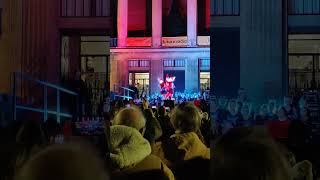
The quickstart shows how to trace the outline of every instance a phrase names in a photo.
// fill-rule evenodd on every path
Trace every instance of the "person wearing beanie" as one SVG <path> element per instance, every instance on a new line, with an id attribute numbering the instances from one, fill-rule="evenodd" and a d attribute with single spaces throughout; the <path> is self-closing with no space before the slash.
<path id="1" fill-rule="evenodd" d="M 146 121 L 143 114 L 139 108 L 135 107 L 131 107 L 129 108 L 125 108 L 119 111 L 115 116 L 112 123 L 114 125 L 122 125 L 134 128 L 139 131 L 142 135 L 144 135 L 146 128 Z"/>
<path id="2" fill-rule="evenodd" d="M 114 125 L 110 127 L 110 155 L 112 170 L 112 179 L 127 179 L 132 175 L 136 173 L 144 172 L 154 170 L 161 170 L 170 180 L 174 180 L 174 176 L 170 169 L 161 161 L 161 159 L 151 154 L 151 147 L 150 143 L 146 140 L 138 130 L 134 128 L 122 125 Z"/>

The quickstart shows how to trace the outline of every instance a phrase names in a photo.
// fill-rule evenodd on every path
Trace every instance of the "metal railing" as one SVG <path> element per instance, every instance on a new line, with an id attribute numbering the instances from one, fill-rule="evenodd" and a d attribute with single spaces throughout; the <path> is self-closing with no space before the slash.
<path id="1" fill-rule="evenodd" d="M 239 16 L 240 14 L 240 0 L 212 0 L 211 3 L 213 8 L 211 8 L 211 15 L 216 16 Z"/>
<path id="2" fill-rule="evenodd" d="M 60 13 L 62 17 L 109 17 L 110 15 L 110 0 L 60 0 L 60 5 L 61 11 Z"/>
<path id="3" fill-rule="evenodd" d="M 188 47 L 187 38 L 187 36 L 181 36 L 179 37 L 162 37 L 161 46 L 174 47 Z M 151 37 L 146 37 L 142 38 L 136 37 L 131 37 L 127 38 L 127 47 L 151 47 Z M 210 36 L 197 36 L 197 46 L 210 46 Z M 110 47 L 112 48 L 116 48 L 118 45 L 118 38 L 110 38 Z M 136 43 L 131 43 L 134 41 L 136 41 Z"/>
<path id="4" fill-rule="evenodd" d="M 118 39 L 116 38 L 110 38 L 110 47 L 117 47 L 118 45 Z"/>
<path id="5" fill-rule="evenodd" d="M 288 14 L 291 15 L 320 15 L 320 0 L 289 0 L 288 3 Z"/>
<path id="6" fill-rule="evenodd" d="M 31 77 L 22 73 L 16 72 L 15 71 L 13 78 L 13 119 L 17 121 L 17 110 L 21 110 L 43 114 L 43 119 L 45 122 L 48 118 L 48 115 L 55 115 L 58 123 L 59 121 L 60 123 L 61 117 L 66 118 L 73 118 L 72 114 L 66 112 L 62 112 L 61 107 L 61 93 L 64 93 L 71 96 L 76 96 L 74 97 L 78 98 L 78 94 L 74 92 L 53 84 L 46 82 L 34 79 Z M 29 103 L 18 103 L 17 99 L 18 97 L 18 91 L 19 87 L 23 86 L 22 83 L 32 83 L 42 87 L 43 93 L 43 97 L 42 99 L 43 103 L 43 107 L 36 107 Z M 48 88 L 52 89 L 56 91 L 56 106 L 55 110 L 52 110 L 48 108 Z M 30 92 L 33 93 L 37 93 L 35 90 L 34 92 Z"/>
<path id="7" fill-rule="evenodd" d="M 118 94 L 113 95 L 116 97 L 122 98 L 124 100 L 129 100 L 134 99 L 130 96 L 130 92 L 134 92 L 134 91 L 128 88 L 124 87 L 114 84 L 113 87 L 113 92 L 118 93 Z M 121 94 L 123 95 L 120 95 Z"/>

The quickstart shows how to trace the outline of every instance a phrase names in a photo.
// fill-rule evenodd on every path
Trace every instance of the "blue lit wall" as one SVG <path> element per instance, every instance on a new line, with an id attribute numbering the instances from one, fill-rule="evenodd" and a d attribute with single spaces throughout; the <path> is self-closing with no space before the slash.
<path id="1" fill-rule="evenodd" d="M 240 33 L 239 29 L 216 28 L 213 30 L 211 30 L 211 57 L 213 57 L 211 61 L 211 77 L 213 86 L 214 94 L 221 96 L 235 97 L 240 86 Z"/>

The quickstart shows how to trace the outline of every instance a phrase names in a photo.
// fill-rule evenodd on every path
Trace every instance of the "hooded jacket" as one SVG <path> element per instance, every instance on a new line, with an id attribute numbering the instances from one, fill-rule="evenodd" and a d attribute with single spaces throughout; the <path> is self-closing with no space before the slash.
<path id="1" fill-rule="evenodd" d="M 165 140 L 161 142 L 156 143 L 153 147 L 153 152 L 151 153 L 161 158 L 164 163 L 170 168 L 174 168 L 177 163 L 195 158 L 197 157 L 206 159 L 210 159 L 210 149 L 206 147 L 206 146 L 199 138 L 197 134 L 193 132 L 188 132 L 190 133 L 176 134 L 172 135 L 168 140 Z"/>
<path id="2" fill-rule="evenodd" d="M 139 131 L 133 128 L 125 126 L 119 125 L 115 125 L 110 127 L 110 156 L 113 169 L 112 175 L 115 179 L 119 179 L 119 177 L 130 177 L 130 174 L 147 171 L 154 170 L 161 170 L 170 180 L 174 180 L 174 176 L 170 169 L 162 162 L 160 158 L 151 154 L 151 147 L 148 141 L 145 139 L 143 137 Z"/>

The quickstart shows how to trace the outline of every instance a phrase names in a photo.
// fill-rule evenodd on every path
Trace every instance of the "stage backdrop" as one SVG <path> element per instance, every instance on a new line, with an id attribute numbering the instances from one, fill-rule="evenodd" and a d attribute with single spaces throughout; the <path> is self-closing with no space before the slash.
<path id="1" fill-rule="evenodd" d="M 164 70 L 164 79 L 166 78 L 166 74 L 171 75 L 176 77 L 175 81 L 174 83 L 176 87 L 175 91 L 178 92 L 176 91 L 180 92 L 184 92 L 185 88 L 185 71 L 183 70 Z"/>

